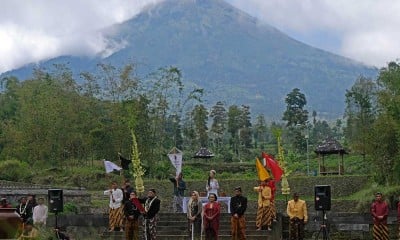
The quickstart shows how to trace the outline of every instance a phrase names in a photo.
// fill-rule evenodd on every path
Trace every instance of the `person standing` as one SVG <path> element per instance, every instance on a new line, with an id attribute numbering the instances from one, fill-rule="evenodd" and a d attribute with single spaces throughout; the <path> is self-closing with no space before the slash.
<path id="1" fill-rule="evenodd" d="M 28 194 L 27 200 L 29 204 L 30 204 L 32 209 L 38 204 L 36 200 L 36 196 L 32 194 L 30 194 L 29 196 Z"/>
<path id="2" fill-rule="evenodd" d="M 205 236 L 205 240 L 218 240 L 219 227 L 220 221 L 220 206 L 218 202 L 217 201 L 217 195 L 214 193 L 210 193 L 208 197 L 209 201 L 203 208 L 203 225 Z"/>
<path id="3" fill-rule="evenodd" d="M 44 203 L 44 199 L 43 197 L 39 197 L 38 200 L 38 205 L 34 207 L 33 212 L 33 224 L 38 227 L 45 226 L 46 226 L 46 223 L 48 215 L 48 208 Z"/>
<path id="4" fill-rule="evenodd" d="M 123 199 L 123 203 L 124 203 L 130 200 L 130 194 L 133 190 L 134 192 L 134 188 L 131 186 L 130 181 L 129 179 L 125 179 L 124 184 L 123 182 L 123 186 L 121 190 L 122 190 L 124 195 Z"/>
<path id="5" fill-rule="evenodd" d="M 160 209 L 160 206 L 161 202 L 156 195 L 156 190 L 153 188 L 148 191 L 147 196 L 146 198 L 141 198 L 139 202 L 144 203 L 144 219 L 143 223 L 144 239 L 149 240 L 155 240 L 157 235 L 156 232 L 157 223 L 159 219 L 158 213 Z"/>
<path id="6" fill-rule="evenodd" d="M 24 225 L 27 221 L 32 219 L 32 216 L 33 212 L 32 206 L 29 202 L 26 197 L 22 197 L 18 206 L 17 207 L 16 211 L 20 216 L 22 220 L 23 224 Z"/>
<path id="7" fill-rule="evenodd" d="M 192 191 L 190 200 L 189 200 L 187 208 L 187 213 L 188 225 L 189 235 L 191 239 L 194 238 L 200 238 L 201 234 L 201 225 L 202 223 L 201 214 L 203 210 L 203 206 L 201 201 L 200 200 L 199 193 L 196 191 Z"/>
<path id="8" fill-rule="evenodd" d="M 289 217 L 289 239 L 292 240 L 303 240 L 304 238 L 304 227 L 305 225 L 308 221 L 308 216 L 306 202 L 303 200 L 299 199 L 299 195 L 298 193 L 294 193 L 293 195 L 293 199 L 287 202 L 287 213 Z"/>
<path id="9" fill-rule="evenodd" d="M 120 231 L 123 231 L 122 221 L 123 217 L 123 207 L 122 209 L 123 194 L 122 190 L 118 188 L 117 182 L 113 181 L 111 184 L 111 188 L 108 190 L 104 190 L 104 195 L 108 195 L 110 200 L 109 201 L 109 232 L 114 231 L 116 227 L 120 227 Z"/>
<path id="10" fill-rule="evenodd" d="M 3 197 L 2 199 L 1 197 L 0 204 L 0 208 L 12 208 L 12 205 L 8 203 L 8 202 L 7 198 Z"/>
<path id="11" fill-rule="evenodd" d="M 239 186 L 234 189 L 236 195 L 232 197 L 230 202 L 231 222 L 231 226 L 232 240 L 245 240 L 246 238 L 246 233 L 245 235 L 246 227 L 246 221 L 244 215 L 245 212 L 247 208 L 247 198 L 243 196 L 242 195 L 242 190 L 240 186 Z"/>
<path id="12" fill-rule="evenodd" d="M 124 214 L 126 219 L 125 224 L 125 236 L 126 240 L 138 240 L 139 238 L 139 219 L 140 215 L 144 212 L 144 208 L 143 207 L 139 201 L 136 191 L 131 191 L 129 201 L 125 202 L 124 207 Z"/>
<path id="13" fill-rule="evenodd" d="M 186 189 L 186 184 L 184 180 L 183 179 L 183 174 L 181 173 L 179 173 L 177 177 L 172 177 L 168 179 L 173 183 L 174 190 L 173 209 L 173 211 L 176 213 L 182 213 L 183 211 L 183 202 L 184 192 Z"/>
<path id="14" fill-rule="evenodd" d="M 268 231 L 272 231 L 271 227 L 273 218 L 273 209 L 271 203 L 272 192 L 271 189 L 268 184 L 268 179 L 264 179 L 258 187 L 254 187 L 254 191 L 258 192 L 258 206 L 256 216 L 256 224 L 257 230 L 261 230 L 263 228 L 262 227 L 266 226 Z"/>
<path id="15" fill-rule="evenodd" d="M 210 193 L 214 193 L 217 197 L 218 195 L 219 185 L 218 181 L 215 177 L 216 175 L 216 171 L 214 170 L 210 170 L 209 175 L 207 182 L 206 188 L 207 192 L 207 196 L 209 196 Z"/>
<path id="16" fill-rule="evenodd" d="M 387 219 L 389 212 L 388 204 L 383 200 L 383 194 L 379 192 L 375 194 L 375 199 L 371 206 L 371 209 L 370 209 L 374 224 L 373 227 L 373 239 L 376 240 L 389 240 L 389 235 L 387 223 Z"/>

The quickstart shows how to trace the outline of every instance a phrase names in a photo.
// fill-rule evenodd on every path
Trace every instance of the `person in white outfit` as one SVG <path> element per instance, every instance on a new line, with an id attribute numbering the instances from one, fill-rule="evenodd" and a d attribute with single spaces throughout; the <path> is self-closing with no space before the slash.
<path id="1" fill-rule="evenodd" d="M 215 170 L 210 170 L 208 179 L 206 187 L 207 192 L 207 196 L 209 196 L 210 192 L 211 193 L 217 194 L 215 195 L 218 196 L 219 185 L 217 179 L 215 178 L 216 172 Z"/>
<path id="2" fill-rule="evenodd" d="M 48 215 L 48 208 L 44 203 L 44 199 L 45 198 L 41 197 L 39 198 L 38 199 L 38 205 L 35 206 L 33 210 L 33 224 L 38 227 L 42 226 L 46 226 L 46 223 Z"/>
<path id="3" fill-rule="evenodd" d="M 110 199 L 109 204 L 109 230 L 110 232 L 115 230 L 117 229 L 114 228 L 119 227 L 120 231 L 123 231 L 123 208 L 122 204 L 123 198 L 123 194 L 122 190 L 118 188 L 117 182 L 113 181 L 109 190 L 104 190 L 104 195 L 108 195 Z"/>

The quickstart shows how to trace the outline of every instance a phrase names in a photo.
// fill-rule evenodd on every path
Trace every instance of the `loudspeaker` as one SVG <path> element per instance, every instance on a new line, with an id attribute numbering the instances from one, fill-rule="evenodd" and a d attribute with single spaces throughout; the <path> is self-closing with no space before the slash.
<path id="1" fill-rule="evenodd" d="M 331 189 L 330 185 L 316 185 L 315 188 L 315 210 L 319 210 L 323 211 L 330 210 L 331 208 Z"/>
<path id="2" fill-rule="evenodd" d="M 48 208 L 50 212 L 54 213 L 63 212 L 63 190 L 61 189 L 48 189 L 48 204 L 49 204 Z"/>

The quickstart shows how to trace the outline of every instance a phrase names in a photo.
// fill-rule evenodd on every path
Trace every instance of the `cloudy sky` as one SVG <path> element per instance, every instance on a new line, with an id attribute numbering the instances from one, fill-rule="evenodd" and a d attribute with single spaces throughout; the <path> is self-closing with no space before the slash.
<path id="1" fill-rule="evenodd" d="M 396 0 L 260 0 L 225 0 L 231 4 L 257 18 L 262 22 L 274 26 L 294 38 L 305 43 L 373 66 L 383 67 L 390 61 L 400 59 L 400 1 Z M 25 64 L 51 58 L 61 55 L 93 55 L 105 50 L 106 43 L 103 38 L 99 35 L 98 30 L 116 23 L 122 22 L 136 15 L 146 6 L 150 4 L 155 4 L 163 0 L 40 0 L 1 0 L 0 17 L 0 73 L 19 67 Z"/>

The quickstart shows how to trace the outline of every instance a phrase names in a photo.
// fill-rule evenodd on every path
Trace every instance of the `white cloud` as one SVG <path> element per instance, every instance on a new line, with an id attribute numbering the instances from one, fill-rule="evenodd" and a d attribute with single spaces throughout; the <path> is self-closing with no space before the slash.
<path id="1" fill-rule="evenodd" d="M 77 0 L 37 0 L 33 1 L 13 0 L 2 0 L 0 11 L 0 73 L 23 65 L 31 62 L 35 62 L 65 54 L 90 55 L 106 51 L 107 42 L 98 33 L 98 31 L 113 24 L 122 22 L 132 17 L 141 11 L 147 5 L 156 3 L 162 0 L 137 0 L 133 1 L 115 0 L 87 0 L 83 1 Z"/>
<path id="2" fill-rule="evenodd" d="M 297 39 L 313 46 L 322 48 L 353 59 L 372 65 L 380 67 L 385 66 L 387 62 L 395 60 L 400 57 L 400 45 L 398 40 L 400 36 L 400 32 L 398 29 L 400 22 L 400 1 L 394 0 L 365 0 L 361 1 L 355 0 L 321 0 L 317 1 L 311 0 L 270 0 L 266 1 L 258 0 L 228 0 L 231 4 L 257 17 L 262 21 L 276 27 Z M 331 45 L 331 41 L 337 41 L 336 46 Z M 320 34 L 325 32 L 327 36 Z"/>
<path id="3" fill-rule="evenodd" d="M 258 18 L 263 22 L 274 26 L 298 40 L 317 47 L 369 64 L 377 66 L 385 66 L 387 62 L 395 60 L 400 57 L 400 32 L 397 28 L 400 24 L 400 1 L 394 0 L 334 0 L 226 0 L 226 1 Z M 37 0 L 33 1 L 17 0 L 2 0 L 0 11 L 0 73 L 23 65 L 30 62 L 35 62 L 65 54 L 90 55 L 98 53 L 109 54 L 111 49 L 105 49 L 110 45 L 98 34 L 98 30 L 129 19 L 141 11 L 145 6 L 163 1 L 164 0 L 136 0 L 132 1 L 118 0 Z"/>

